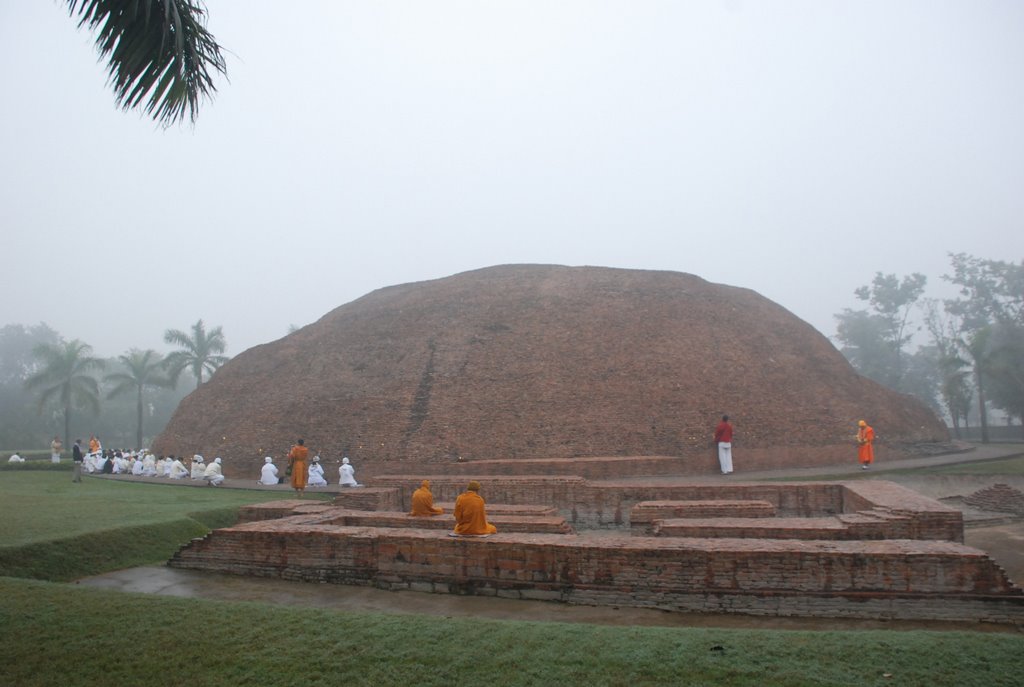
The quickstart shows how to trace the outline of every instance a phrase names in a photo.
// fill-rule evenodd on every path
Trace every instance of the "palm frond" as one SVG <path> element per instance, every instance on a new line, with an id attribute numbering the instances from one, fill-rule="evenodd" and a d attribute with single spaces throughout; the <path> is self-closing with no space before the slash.
<path id="1" fill-rule="evenodd" d="M 70 16 L 79 15 L 79 24 L 97 32 L 96 45 L 101 57 L 108 60 L 108 73 L 118 106 L 126 110 L 144 105 L 145 112 L 164 127 L 188 118 L 195 123 L 200 103 L 217 92 L 213 77 L 216 73 L 226 76 L 226 63 L 220 46 L 206 27 L 206 6 L 194 0 L 65 0 Z"/>

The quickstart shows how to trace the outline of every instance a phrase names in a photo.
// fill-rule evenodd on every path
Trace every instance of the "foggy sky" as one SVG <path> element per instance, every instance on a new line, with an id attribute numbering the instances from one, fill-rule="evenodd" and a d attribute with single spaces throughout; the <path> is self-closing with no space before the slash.
<path id="1" fill-rule="evenodd" d="M 928 274 L 930 295 L 951 295 L 939 282 L 952 251 L 1019 262 L 1024 256 L 1024 4 L 1017 1 L 705 2 L 408 1 L 209 2 L 210 29 L 227 51 L 229 76 L 195 125 L 162 130 L 138 113 L 117 110 L 89 32 L 78 30 L 61 3 L 39 0 L 0 2 L 0 150 L 0 224 L 5 265 L 0 272 L 0 324 L 47 322 L 67 338 L 81 338 L 107 357 L 135 347 L 165 350 L 164 329 L 186 329 L 199 318 L 224 328 L 231 355 L 277 337 L 375 289 L 499 264 L 535 263 L 674 270 L 758 291 L 831 336 L 836 312 L 859 305 L 851 292 L 880 272 Z"/>

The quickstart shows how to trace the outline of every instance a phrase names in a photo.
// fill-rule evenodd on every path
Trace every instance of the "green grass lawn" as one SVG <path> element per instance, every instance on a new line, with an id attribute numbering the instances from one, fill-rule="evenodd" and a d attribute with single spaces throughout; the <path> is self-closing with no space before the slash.
<path id="1" fill-rule="evenodd" d="M 0 682 L 9 685 L 257 685 L 267 687 L 290 685 L 704 685 L 741 686 L 902 685 L 978 687 L 1020 686 L 1024 668 L 1024 636 L 1008 634 L 862 631 L 850 632 L 811 632 L 605 626 L 351 613 L 250 603 L 205 601 L 133 594 L 22 580 L 0 579 Z"/>
<path id="2" fill-rule="evenodd" d="M 162 562 L 187 539 L 234 520 L 239 504 L 282 498 L 265 492 L 124 483 L 93 479 L 72 485 L 69 473 L 0 471 L 0 477 L 0 627 L 0 686 L 89 685 L 247 685 L 270 687 L 289 685 L 709 685 L 766 687 L 836 685 L 1008 686 L 1024 684 L 1024 635 L 971 632 L 889 631 L 811 632 L 607 626 L 378 614 L 131 594 L 21 577 L 68 580 L 106 570 Z"/>
<path id="3" fill-rule="evenodd" d="M 71 469 L 68 465 L 64 471 L 3 471 L 0 478 L 0 575 L 62 581 L 123 568 L 165 560 L 181 545 L 213 528 L 233 524 L 240 505 L 291 497 L 280 493 L 227 489 L 201 488 L 182 485 L 137 483 L 83 477 L 83 483 L 71 483 Z M 310 495 L 310 498 L 327 498 L 327 495 Z"/>

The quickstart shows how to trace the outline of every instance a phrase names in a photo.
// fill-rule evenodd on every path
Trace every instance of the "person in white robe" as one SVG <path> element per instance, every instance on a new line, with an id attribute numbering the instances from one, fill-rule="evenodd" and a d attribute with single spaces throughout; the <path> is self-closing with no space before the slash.
<path id="1" fill-rule="evenodd" d="M 142 476 L 144 473 L 144 460 L 140 459 L 137 457 L 133 457 L 131 467 L 131 474 L 134 476 Z"/>
<path id="2" fill-rule="evenodd" d="M 318 455 L 313 458 L 308 470 L 307 486 L 328 486 L 328 483 L 325 478 L 323 469 L 320 463 L 320 458 Z"/>
<path id="3" fill-rule="evenodd" d="M 201 480 L 203 476 L 206 467 L 203 456 L 195 454 L 192 459 L 190 475 L 192 480 Z"/>
<path id="4" fill-rule="evenodd" d="M 151 453 L 147 453 L 143 460 L 143 476 L 152 477 L 157 476 L 158 474 L 155 455 Z"/>
<path id="5" fill-rule="evenodd" d="M 171 464 L 170 472 L 168 476 L 172 479 L 182 479 L 189 476 L 190 473 L 188 468 L 183 463 L 180 458 L 176 458 Z"/>
<path id="6" fill-rule="evenodd" d="M 354 475 L 354 469 L 351 465 L 347 457 L 343 457 L 342 464 L 339 469 L 339 475 L 340 479 L 339 484 L 342 486 L 357 487 L 362 485 L 356 482 Z"/>
<path id="7" fill-rule="evenodd" d="M 222 472 L 221 459 L 220 457 L 216 457 L 213 462 L 206 467 L 204 473 L 204 479 L 207 481 L 208 485 L 215 486 L 220 486 L 224 481 L 224 477 Z"/>
<path id="8" fill-rule="evenodd" d="M 10 463 L 24 463 L 25 459 L 16 452 L 11 455 L 8 461 Z"/>
<path id="9" fill-rule="evenodd" d="M 159 463 L 158 468 L 159 476 L 164 477 L 170 477 L 172 467 L 174 460 L 171 456 L 167 456 Z"/>
<path id="10" fill-rule="evenodd" d="M 279 471 L 277 467 L 273 462 L 273 458 L 269 456 L 265 456 L 265 465 L 261 469 L 261 477 L 257 484 L 266 485 L 277 485 L 279 482 Z"/>
<path id="11" fill-rule="evenodd" d="M 87 473 L 95 473 L 100 471 L 102 459 L 101 456 L 98 452 L 91 452 L 86 455 L 84 462 L 84 467 Z"/>

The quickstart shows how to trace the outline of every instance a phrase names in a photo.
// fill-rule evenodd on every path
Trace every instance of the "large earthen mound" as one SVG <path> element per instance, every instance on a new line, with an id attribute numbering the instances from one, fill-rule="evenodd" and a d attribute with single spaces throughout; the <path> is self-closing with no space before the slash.
<path id="1" fill-rule="evenodd" d="M 316 322 L 280 340 L 244 351 L 184 400 L 153 448 L 159 452 L 222 455 L 229 459 L 226 472 L 257 472 L 264 454 L 281 456 L 298 436 L 326 458 L 336 459 L 344 452 L 364 469 L 402 462 L 421 464 L 466 460 L 628 455 L 679 455 L 684 472 L 710 472 L 717 466 L 711 447 L 711 431 L 723 412 L 731 415 L 737 431 L 734 450 L 737 469 L 855 461 L 855 421 L 865 417 L 880 435 L 879 451 L 949 439 L 944 426 L 924 405 L 859 376 L 826 338 L 785 309 L 750 290 L 714 284 L 689 274 L 587 267 L 516 265 L 487 268 L 433 281 L 386 287 L 338 308 Z"/>

